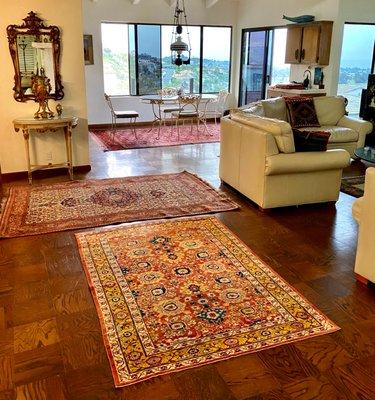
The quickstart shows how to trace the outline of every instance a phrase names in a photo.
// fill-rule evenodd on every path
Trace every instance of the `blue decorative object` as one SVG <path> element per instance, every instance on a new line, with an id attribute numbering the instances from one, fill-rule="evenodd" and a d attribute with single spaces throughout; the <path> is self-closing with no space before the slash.
<path id="1" fill-rule="evenodd" d="M 288 17 L 284 15 L 283 14 L 283 19 L 293 22 L 298 23 L 306 23 L 311 22 L 315 20 L 315 16 L 311 15 L 303 15 L 295 17 Z"/>

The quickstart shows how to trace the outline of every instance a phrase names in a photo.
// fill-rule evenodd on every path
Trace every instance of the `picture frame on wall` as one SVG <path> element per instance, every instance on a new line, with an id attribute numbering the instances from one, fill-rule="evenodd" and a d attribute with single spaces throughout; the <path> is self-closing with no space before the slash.
<path id="1" fill-rule="evenodd" d="M 93 44 L 93 39 L 92 35 L 88 34 L 84 34 L 86 35 L 83 35 L 84 55 L 84 59 L 85 65 L 93 65 L 94 63 Z"/>
<path id="2" fill-rule="evenodd" d="M 321 84 L 322 76 L 322 68 L 318 67 L 316 67 L 314 73 L 314 85 L 319 85 Z"/>

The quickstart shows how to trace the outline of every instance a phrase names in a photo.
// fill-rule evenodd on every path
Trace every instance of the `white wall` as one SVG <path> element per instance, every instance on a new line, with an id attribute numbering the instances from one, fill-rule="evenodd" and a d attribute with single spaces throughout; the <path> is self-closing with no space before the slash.
<path id="1" fill-rule="evenodd" d="M 25 0 L 21 1 L 1 1 L 0 28 L 0 50 L 1 68 L 0 91 L 0 161 L 3 173 L 23 171 L 27 170 L 22 133 L 14 133 L 12 120 L 18 117 L 32 116 L 38 107 L 32 100 L 22 104 L 13 100 L 14 70 L 8 47 L 6 28 L 9 24 L 21 24 L 23 20 L 32 9 L 49 25 L 57 25 L 61 30 L 62 49 L 61 62 L 61 72 L 65 95 L 64 99 L 60 101 L 66 112 L 80 117 L 79 124 L 74 131 L 73 140 L 73 149 L 74 165 L 85 165 L 89 164 L 87 119 L 82 39 L 83 30 L 82 23 L 82 7 L 81 0 L 66 0 L 57 2 L 49 0 Z M 33 141 L 31 146 L 34 150 L 34 157 L 39 162 L 46 163 L 47 153 L 52 152 L 52 162 L 57 163 L 65 161 L 65 143 L 62 132 L 51 134 L 38 134 L 39 140 Z M 50 105 L 53 110 L 56 103 L 50 100 Z"/>
<path id="2" fill-rule="evenodd" d="M 173 8 L 169 7 L 164 0 L 143 0 L 137 5 L 132 5 L 128 0 L 98 0 L 94 2 L 90 0 L 83 0 L 84 18 L 84 34 L 93 34 L 94 58 L 94 65 L 86 65 L 86 85 L 88 105 L 88 116 L 89 124 L 101 124 L 110 122 L 110 115 L 103 97 L 104 90 L 102 56 L 101 35 L 100 24 L 105 21 L 120 22 L 156 23 L 167 24 L 173 23 Z M 219 25 L 232 26 L 236 24 L 237 16 L 237 2 L 230 0 L 221 0 L 211 7 L 207 9 L 203 0 L 190 0 L 186 2 L 187 9 L 188 23 L 192 25 Z M 152 120 L 152 114 L 150 105 L 140 103 L 139 97 L 122 96 L 114 99 L 115 106 L 121 109 L 136 110 L 141 114 L 141 121 Z M 232 81 L 239 68 L 235 61 L 232 65 Z M 236 29 L 233 29 L 233 42 L 236 47 Z M 233 97 L 231 102 L 235 104 Z M 236 86 L 232 84 L 233 89 Z"/>

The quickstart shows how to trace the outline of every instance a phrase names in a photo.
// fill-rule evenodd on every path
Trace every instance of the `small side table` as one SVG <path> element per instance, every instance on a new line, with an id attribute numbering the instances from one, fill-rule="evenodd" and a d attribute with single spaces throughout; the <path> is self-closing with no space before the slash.
<path id="1" fill-rule="evenodd" d="M 78 125 L 78 118 L 73 116 L 67 117 L 55 117 L 51 119 L 18 118 L 13 121 L 15 132 L 22 130 L 25 144 L 25 148 L 28 171 L 28 176 L 29 184 L 32 184 L 32 172 L 38 170 L 59 167 L 68 168 L 70 179 L 73 180 L 72 144 L 72 130 Z M 51 163 L 43 165 L 32 164 L 30 156 L 30 145 L 29 147 L 30 134 L 34 132 L 47 134 L 48 133 L 60 131 L 63 130 L 65 137 L 67 161 L 65 163 L 53 164 Z"/>
<path id="2" fill-rule="evenodd" d="M 367 146 L 366 147 L 358 148 L 354 151 L 354 154 L 360 159 L 366 161 L 370 163 L 375 163 L 375 148 Z"/>

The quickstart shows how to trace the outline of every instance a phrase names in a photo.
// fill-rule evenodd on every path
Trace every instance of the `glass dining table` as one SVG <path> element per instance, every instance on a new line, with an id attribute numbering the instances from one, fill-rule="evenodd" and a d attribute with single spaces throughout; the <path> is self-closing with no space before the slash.
<path id="1" fill-rule="evenodd" d="M 152 106 L 153 118 L 152 125 L 149 131 L 150 132 L 158 125 L 158 137 L 160 137 L 160 130 L 162 125 L 165 120 L 163 118 L 163 105 L 178 105 L 178 96 L 162 96 L 157 94 L 155 95 L 145 95 L 140 97 L 140 101 L 143 103 L 149 104 Z M 202 94 L 200 100 L 200 104 L 203 104 L 203 114 L 205 114 L 209 103 L 217 99 L 217 95 L 211 94 Z"/>

